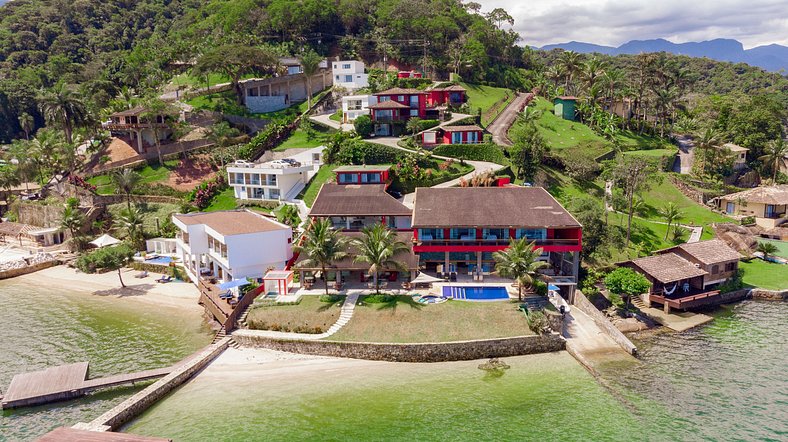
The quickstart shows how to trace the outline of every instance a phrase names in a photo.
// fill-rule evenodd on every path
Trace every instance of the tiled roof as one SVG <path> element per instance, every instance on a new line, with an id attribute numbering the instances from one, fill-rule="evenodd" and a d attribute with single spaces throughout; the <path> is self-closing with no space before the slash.
<path id="1" fill-rule="evenodd" d="M 721 147 L 730 149 L 733 152 L 745 152 L 750 150 L 732 143 L 726 143 Z"/>
<path id="2" fill-rule="evenodd" d="M 392 88 L 379 92 L 372 94 L 376 96 L 387 95 L 399 95 L 422 94 L 426 94 L 426 92 L 421 90 L 410 88 L 402 88 L 396 87 Z"/>
<path id="3" fill-rule="evenodd" d="M 666 253 L 629 261 L 629 262 L 654 279 L 662 283 L 668 283 L 705 275 L 708 273 L 697 267 L 692 263 L 685 259 L 673 253 Z"/>
<path id="4" fill-rule="evenodd" d="M 142 106 L 136 106 L 136 107 L 111 114 L 111 116 L 116 117 L 134 116 L 138 116 L 142 114 L 146 111 L 146 108 Z"/>
<path id="5" fill-rule="evenodd" d="M 451 85 L 446 87 L 436 88 L 429 89 L 429 91 L 465 91 L 467 90 L 463 87 L 459 85 Z"/>
<path id="6" fill-rule="evenodd" d="M 545 228 L 550 227 L 581 227 L 576 219 L 568 212 L 546 191 L 540 187 L 453 187 L 451 188 L 417 188 L 414 202 L 413 227 L 419 228 L 439 227 L 437 228 L 466 227 L 514 228 L 523 227 Z"/>
<path id="7" fill-rule="evenodd" d="M 788 185 L 782 185 L 763 187 L 758 187 L 740 192 L 723 196 L 719 198 L 721 199 L 729 201 L 735 201 L 739 199 L 749 203 L 758 203 L 780 205 L 784 205 L 788 204 Z"/>
<path id="8" fill-rule="evenodd" d="M 191 225 L 204 224 L 212 229 L 222 235 L 234 235 L 256 233 L 288 229 L 291 228 L 275 221 L 260 214 L 245 210 L 233 210 L 231 211 L 203 212 L 173 215 L 176 219 L 186 225 Z"/>
<path id="9" fill-rule="evenodd" d="M 447 132 L 455 132 L 476 131 L 482 131 L 483 129 L 477 125 L 460 125 L 458 126 L 443 126 L 442 129 Z"/>
<path id="10" fill-rule="evenodd" d="M 386 171 L 391 169 L 391 165 L 344 165 L 346 166 L 341 166 L 334 169 L 334 172 L 358 172 L 381 171 Z"/>
<path id="11" fill-rule="evenodd" d="M 684 251 L 699 261 L 707 265 L 710 264 L 736 260 L 742 259 L 742 255 L 730 247 L 723 241 L 717 239 L 684 244 L 675 247 Z"/>
<path id="12" fill-rule="evenodd" d="M 374 104 L 370 104 L 367 109 L 409 109 L 409 106 L 398 102 L 393 100 L 386 100 L 388 101 L 379 102 Z"/>
<path id="13" fill-rule="evenodd" d="M 310 216 L 410 216 L 412 211 L 385 191 L 386 184 L 346 184 L 326 183 L 321 188 L 310 211 Z"/>

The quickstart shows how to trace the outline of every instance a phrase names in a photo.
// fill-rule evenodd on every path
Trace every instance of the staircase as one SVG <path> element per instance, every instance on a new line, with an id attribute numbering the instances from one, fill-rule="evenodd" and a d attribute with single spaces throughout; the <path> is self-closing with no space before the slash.
<path id="1" fill-rule="evenodd" d="M 640 310 L 643 310 L 647 308 L 646 304 L 645 303 L 641 298 L 640 296 L 635 296 L 630 299 L 631 304 Z"/>
<path id="2" fill-rule="evenodd" d="M 285 195 L 283 199 L 285 201 L 293 201 L 300 192 L 304 189 L 306 185 L 302 182 L 300 181 L 290 189 Z"/>
<path id="3" fill-rule="evenodd" d="M 241 325 L 243 327 L 247 329 L 248 325 L 246 321 L 248 315 L 251 309 L 252 305 L 253 304 L 249 304 L 244 310 L 238 318 L 238 319 L 237 323 Z"/>
<path id="4" fill-rule="evenodd" d="M 322 334 L 322 337 L 327 337 L 332 335 L 349 322 L 352 316 L 360 294 L 352 294 L 347 296 L 347 297 L 341 308 L 341 313 L 339 318 L 326 332 Z"/>

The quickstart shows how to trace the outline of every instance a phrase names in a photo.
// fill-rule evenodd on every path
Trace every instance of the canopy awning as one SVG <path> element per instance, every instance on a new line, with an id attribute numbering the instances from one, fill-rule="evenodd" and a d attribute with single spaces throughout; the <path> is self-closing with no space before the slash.
<path id="1" fill-rule="evenodd" d="M 552 284 L 548 284 L 548 290 L 551 291 L 557 291 L 561 289 L 558 286 L 551 283 Z"/>
<path id="2" fill-rule="evenodd" d="M 410 282 L 414 284 L 425 283 L 443 282 L 443 280 L 439 278 L 435 277 L 433 277 L 424 273 L 419 273 L 419 274 L 415 279 Z"/>
<path id="3" fill-rule="evenodd" d="M 89 243 L 99 248 L 119 244 L 121 241 L 107 234 L 104 234 Z"/>
<path id="4" fill-rule="evenodd" d="M 244 279 L 238 279 L 234 280 L 219 284 L 220 285 L 218 287 L 222 290 L 227 290 L 233 288 L 244 286 L 249 284 L 248 280 Z"/>

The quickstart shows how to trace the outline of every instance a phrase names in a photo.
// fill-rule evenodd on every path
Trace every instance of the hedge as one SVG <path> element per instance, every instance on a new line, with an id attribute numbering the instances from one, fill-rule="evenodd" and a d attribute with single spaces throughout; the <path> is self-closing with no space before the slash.
<path id="1" fill-rule="evenodd" d="M 475 125 L 479 125 L 480 123 L 480 116 L 476 115 L 474 116 L 470 116 L 456 121 L 446 126 L 454 126 Z"/>
<path id="2" fill-rule="evenodd" d="M 292 132 L 297 126 L 298 115 L 289 115 L 277 121 L 271 122 L 261 131 L 246 145 L 239 150 L 239 158 L 246 160 L 251 161 L 256 159 L 266 151 L 272 149 L 278 145 L 291 135 Z"/>
<path id="3" fill-rule="evenodd" d="M 421 120 L 419 124 L 420 124 L 419 131 L 424 131 L 430 129 L 439 125 L 441 121 L 432 119 L 427 119 L 429 120 Z"/>
<path id="4" fill-rule="evenodd" d="M 341 164 L 352 164 L 356 165 L 371 164 L 391 164 L 396 162 L 405 153 L 396 149 L 386 146 L 366 142 L 359 140 L 350 140 L 341 146 L 337 155 L 337 161 Z"/>
<path id="5" fill-rule="evenodd" d="M 506 165 L 508 162 L 501 148 L 493 144 L 448 144 L 437 146 L 431 153 L 437 155 L 466 160 L 483 161 L 492 162 L 503 165 Z"/>

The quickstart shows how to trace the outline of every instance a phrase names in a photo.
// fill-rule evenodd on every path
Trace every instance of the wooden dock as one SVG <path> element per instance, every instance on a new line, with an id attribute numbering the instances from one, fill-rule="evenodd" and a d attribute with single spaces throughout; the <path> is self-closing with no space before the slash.
<path id="1" fill-rule="evenodd" d="M 40 371 L 21 374 L 14 376 L 5 394 L 0 400 L 0 405 L 5 409 L 45 404 L 51 402 L 76 398 L 96 389 L 106 388 L 154 379 L 165 376 L 174 370 L 174 367 L 169 367 L 88 380 L 89 362 L 83 362 L 77 363 L 53 367 Z"/>

